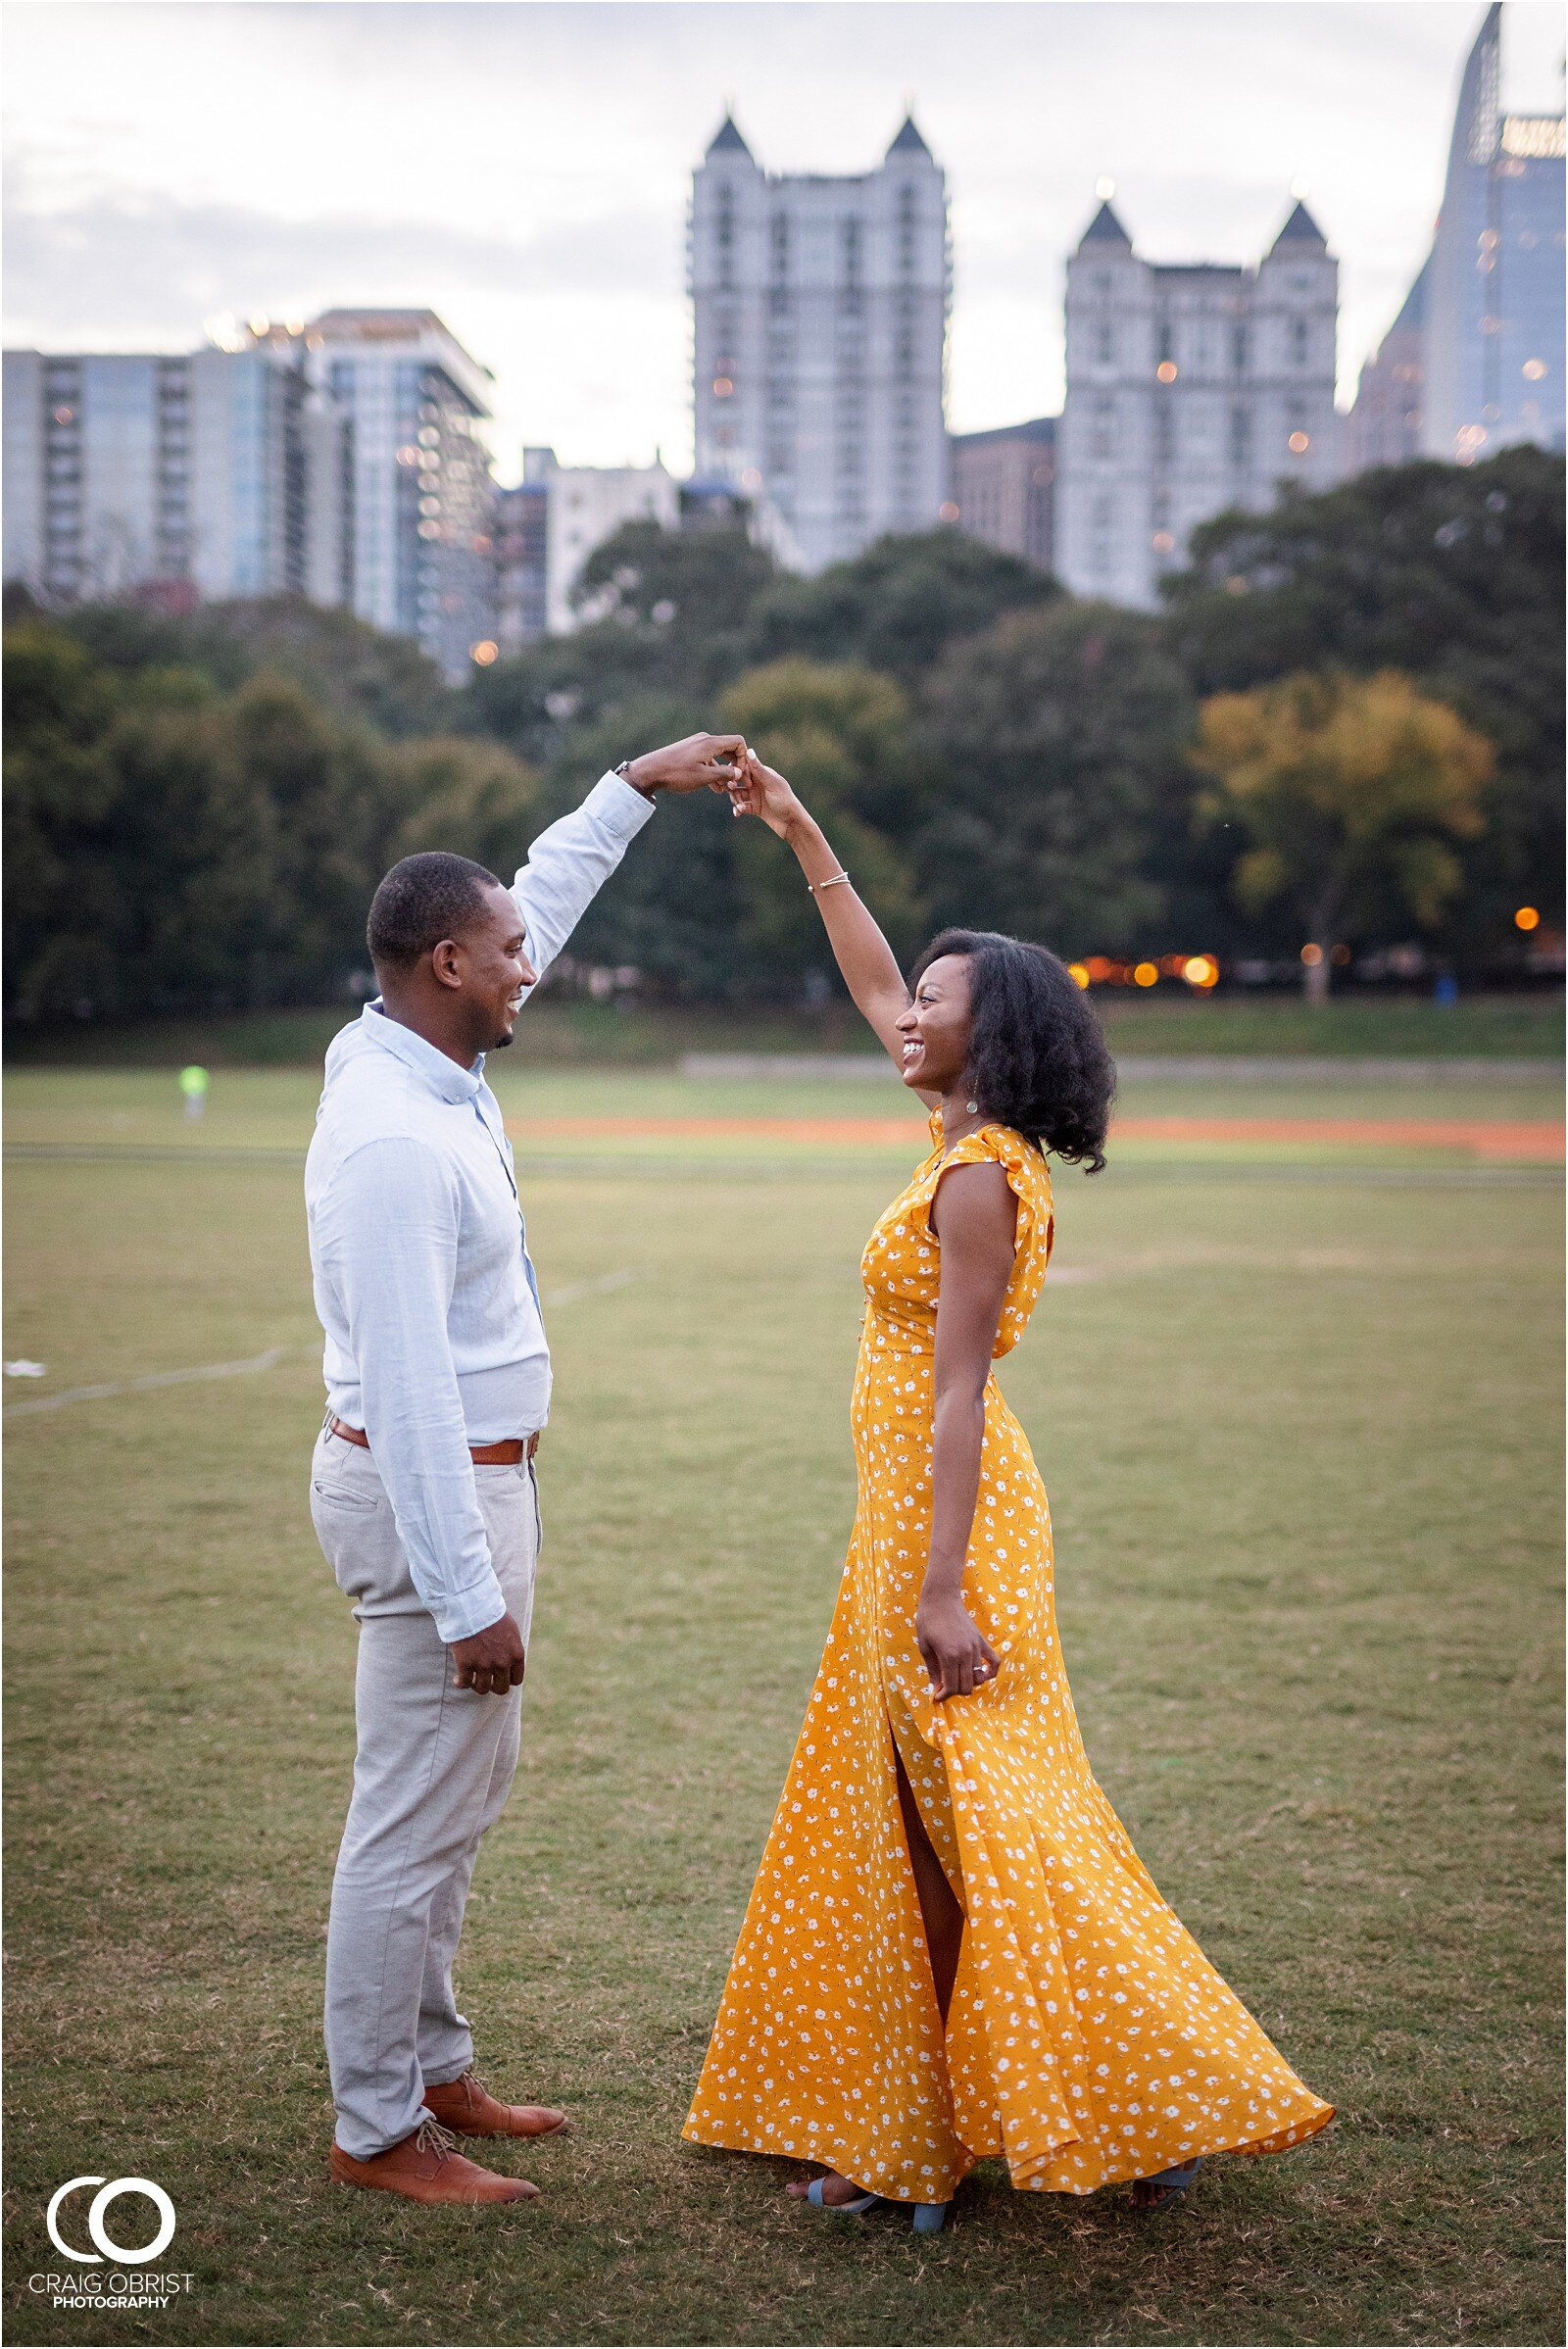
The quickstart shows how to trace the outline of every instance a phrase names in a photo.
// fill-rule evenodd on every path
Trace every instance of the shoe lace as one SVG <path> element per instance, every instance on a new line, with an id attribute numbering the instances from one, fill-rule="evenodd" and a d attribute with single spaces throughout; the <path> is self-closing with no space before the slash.
<path id="1" fill-rule="evenodd" d="M 416 2133 L 416 2148 L 419 2152 L 433 2155 L 440 2163 L 457 2150 L 457 2137 L 428 2114 L 420 2123 Z"/>

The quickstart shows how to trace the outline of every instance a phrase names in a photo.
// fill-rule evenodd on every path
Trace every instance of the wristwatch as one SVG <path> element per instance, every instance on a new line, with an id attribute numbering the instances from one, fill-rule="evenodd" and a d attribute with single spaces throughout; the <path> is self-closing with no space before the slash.
<path id="1" fill-rule="evenodd" d="M 628 759 L 621 761 L 612 769 L 613 773 L 652 805 L 654 801 L 653 789 L 636 785 L 632 780 L 629 769 L 635 760 Z"/>

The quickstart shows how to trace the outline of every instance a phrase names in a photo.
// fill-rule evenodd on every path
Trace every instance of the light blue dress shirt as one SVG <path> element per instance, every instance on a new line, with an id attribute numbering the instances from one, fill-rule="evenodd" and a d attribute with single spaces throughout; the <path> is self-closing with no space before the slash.
<path id="1" fill-rule="evenodd" d="M 527 1435 L 545 1425 L 551 1397 L 550 1358 L 504 1123 L 481 1057 L 467 1070 L 373 1003 L 332 1042 L 305 1176 L 316 1306 L 325 1334 L 324 1366 L 329 1410 L 367 1433 L 419 1596 L 448 1645 L 497 1622 L 506 1610 L 477 1501 L 469 1446 Z M 652 802 L 612 774 L 601 778 L 579 807 L 538 836 L 512 888 L 526 930 L 526 955 L 541 978 L 653 809 Z"/>

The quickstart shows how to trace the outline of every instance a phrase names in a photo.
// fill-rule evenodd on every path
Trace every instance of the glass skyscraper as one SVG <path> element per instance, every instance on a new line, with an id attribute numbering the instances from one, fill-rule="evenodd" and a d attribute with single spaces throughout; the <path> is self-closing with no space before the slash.
<path id="1" fill-rule="evenodd" d="M 454 681 L 468 673 L 475 646 L 493 641 L 496 569 L 490 456 L 481 434 L 489 413 L 490 376 L 430 311 L 333 309 L 304 330 L 306 375 L 325 392 L 352 433 L 353 525 L 348 602 L 362 618 L 388 632 L 412 636 Z"/>
<path id="2" fill-rule="evenodd" d="M 1500 104 L 1503 7 L 1491 6 L 1463 72 L 1439 224 L 1427 272 L 1420 441 L 1423 455 L 1467 464 L 1509 444 L 1528 441 L 1559 449 L 1564 446 L 1564 242 L 1565 148 L 1563 115 L 1507 115 Z"/>
<path id="3" fill-rule="evenodd" d="M 6 503 L 4 571 L 47 602 L 61 604 L 139 596 L 175 608 L 203 601 L 304 592 L 307 586 L 306 389 L 298 369 L 266 347 L 179 356 L 7 352 L 4 356 Z"/>

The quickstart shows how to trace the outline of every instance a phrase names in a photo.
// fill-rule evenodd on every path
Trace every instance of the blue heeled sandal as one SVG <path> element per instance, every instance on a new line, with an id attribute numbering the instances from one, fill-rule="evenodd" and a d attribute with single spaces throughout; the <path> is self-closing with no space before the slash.
<path id="1" fill-rule="evenodd" d="M 808 2207 L 837 2216 L 854 2217 L 862 2215 L 876 2206 L 883 2198 L 875 2193 L 867 2193 L 848 2202 L 828 2204 L 823 2200 L 823 2189 L 827 2180 L 820 2178 L 811 2181 L 804 2198 Z"/>
<path id="2" fill-rule="evenodd" d="M 1196 2157 L 1189 2162 L 1152 2175 L 1146 2182 L 1160 2187 L 1160 2191 L 1148 2201 L 1136 2206 L 1144 2216 L 1150 2215 L 1165 2208 L 1195 2182 L 1201 2167 L 1201 2157 Z"/>
<path id="3" fill-rule="evenodd" d="M 822 2196 L 826 2178 L 811 2180 L 804 2199 L 809 2207 L 837 2216 L 856 2217 L 864 2215 L 888 2199 L 875 2193 L 865 2193 L 848 2202 L 827 2204 Z M 934 2205 L 914 2205 L 912 2219 L 912 2232 L 922 2235 L 932 2235 L 942 2230 L 950 2205 L 945 2203 Z"/>

